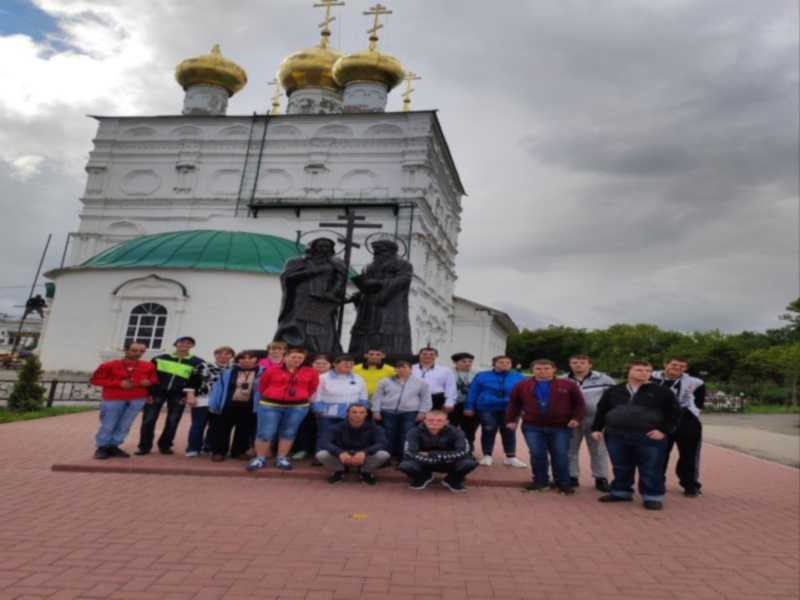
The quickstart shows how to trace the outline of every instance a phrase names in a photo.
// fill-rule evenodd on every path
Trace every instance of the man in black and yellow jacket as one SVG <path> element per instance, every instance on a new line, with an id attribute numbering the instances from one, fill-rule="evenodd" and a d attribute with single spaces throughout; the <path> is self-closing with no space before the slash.
<path id="1" fill-rule="evenodd" d="M 198 390 L 202 384 L 202 368 L 205 361 L 190 353 L 196 342 L 192 337 L 182 336 L 175 341 L 175 353 L 166 353 L 153 358 L 158 377 L 158 383 L 151 387 L 151 396 L 144 408 L 140 433 L 140 439 L 136 455 L 146 455 L 152 450 L 156 424 L 163 405 L 167 403 L 167 412 L 166 423 L 157 443 L 160 453 L 166 455 L 173 454 L 172 446 L 179 423 L 185 407 L 185 389 Z"/>

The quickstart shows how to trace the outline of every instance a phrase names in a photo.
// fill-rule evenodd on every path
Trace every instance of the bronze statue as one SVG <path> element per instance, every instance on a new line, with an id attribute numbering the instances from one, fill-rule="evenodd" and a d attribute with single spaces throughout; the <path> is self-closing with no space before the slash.
<path id="1" fill-rule="evenodd" d="M 302 347 L 312 354 L 325 353 L 334 356 L 341 354 L 342 350 L 336 331 L 336 320 L 340 305 L 344 302 L 346 293 L 347 273 L 344 263 L 335 256 L 335 241 L 325 238 L 319 238 L 312 241 L 307 248 L 305 256 L 288 260 L 281 275 L 283 298 L 274 340 L 286 342 L 290 347 Z"/>
<path id="2" fill-rule="evenodd" d="M 391 240 L 384 239 L 372 242 L 371 247 L 374 255 L 373 262 L 365 267 L 362 274 L 353 278 L 352 281 L 360 291 L 352 298 L 357 308 L 357 316 L 351 332 L 349 352 L 360 357 L 371 348 L 381 348 L 389 356 L 406 356 L 411 354 L 411 330 L 409 316 L 409 290 L 413 273 L 413 268 L 410 262 L 398 256 L 398 244 Z"/>

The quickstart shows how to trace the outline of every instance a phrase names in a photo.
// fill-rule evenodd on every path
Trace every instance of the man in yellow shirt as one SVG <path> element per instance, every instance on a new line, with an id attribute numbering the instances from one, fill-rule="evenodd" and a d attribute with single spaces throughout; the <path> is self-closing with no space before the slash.
<path id="1" fill-rule="evenodd" d="M 391 365 L 384 363 L 386 356 L 382 349 L 378 348 L 370 348 L 364 356 L 365 360 L 354 367 L 353 373 L 362 377 L 366 383 L 368 395 L 371 402 L 374 393 L 377 388 L 379 382 L 386 377 L 390 377 L 395 375 L 395 369 Z"/>

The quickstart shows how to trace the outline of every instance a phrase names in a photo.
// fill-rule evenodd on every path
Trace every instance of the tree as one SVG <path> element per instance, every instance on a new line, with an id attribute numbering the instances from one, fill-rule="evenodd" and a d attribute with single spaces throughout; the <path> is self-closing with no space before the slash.
<path id="1" fill-rule="evenodd" d="M 785 345 L 756 350 L 747 355 L 742 362 L 742 367 L 758 375 L 773 377 L 777 375 L 783 377 L 786 384 L 790 387 L 792 405 L 797 406 L 798 402 L 798 381 L 800 377 L 800 342 L 795 344 Z"/>
<path id="2" fill-rule="evenodd" d="M 786 307 L 786 312 L 779 316 L 780 319 L 788 323 L 787 328 L 795 331 L 796 332 L 800 332 L 800 297 L 797 298 Z"/>
<path id="3" fill-rule="evenodd" d="M 8 401 L 8 409 L 17 412 L 22 412 L 39 410 L 43 407 L 45 399 L 45 388 L 40 383 L 42 372 L 41 364 L 37 356 L 31 355 L 25 362 L 19 373 L 17 380 L 13 388 Z"/>
<path id="4" fill-rule="evenodd" d="M 553 360 L 560 368 L 565 369 L 570 355 L 586 352 L 586 331 L 564 326 L 550 326 L 546 328 L 533 330 L 524 330 L 518 334 L 509 336 L 507 346 L 507 352 L 512 358 L 515 364 L 520 364 L 526 369 L 533 360 L 543 358 Z"/>

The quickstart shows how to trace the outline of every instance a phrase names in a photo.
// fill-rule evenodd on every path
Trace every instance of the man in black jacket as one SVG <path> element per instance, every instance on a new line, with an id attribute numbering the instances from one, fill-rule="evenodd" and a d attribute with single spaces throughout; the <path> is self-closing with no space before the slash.
<path id="1" fill-rule="evenodd" d="M 635 470 L 639 472 L 639 492 L 647 510 L 662 510 L 665 491 L 665 481 L 663 465 L 667 444 L 667 437 L 676 427 L 680 414 L 680 409 L 674 395 L 667 389 L 651 382 L 652 365 L 645 361 L 633 361 L 629 366 L 627 382 L 608 388 L 600 399 L 592 426 L 592 436 L 599 441 L 605 436 L 605 442 L 614 472 L 614 479 L 611 485 L 611 493 L 597 499 L 602 502 L 632 501 Z"/>
<path id="2" fill-rule="evenodd" d="M 190 353 L 196 342 L 191 336 L 181 336 L 175 342 L 175 352 L 162 354 L 153 359 L 158 377 L 158 383 L 150 389 L 151 397 L 145 405 L 143 412 L 138 449 L 134 453 L 139 456 L 149 454 L 152 449 L 157 421 L 163 405 L 167 403 L 167 416 L 163 431 L 157 442 L 160 453 L 167 455 L 174 454 L 172 447 L 179 422 L 184 411 L 186 401 L 185 397 L 187 392 L 194 394 L 204 384 L 202 375 L 204 360 Z"/>
<path id="3" fill-rule="evenodd" d="M 360 404 L 353 404 L 348 407 L 346 420 L 330 428 L 324 432 L 320 441 L 320 448 L 315 457 L 332 472 L 328 479 L 328 483 L 335 484 L 342 480 L 347 469 L 352 466 L 359 470 L 360 479 L 369 485 L 374 485 L 377 481 L 373 472 L 390 459 L 386 435 L 383 428 L 373 423 L 368 417 L 368 408 Z"/>
<path id="4" fill-rule="evenodd" d="M 463 431 L 448 424 L 447 414 L 441 411 L 435 410 L 426 413 L 423 423 L 409 431 L 405 443 L 404 458 L 397 468 L 409 477 L 409 487 L 414 490 L 421 490 L 431 484 L 433 472 L 448 473 L 442 481 L 442 485 L 453 492 L 465 492 L 464 481 L 467 474 L 479 465 L 470 454 Z"/>

